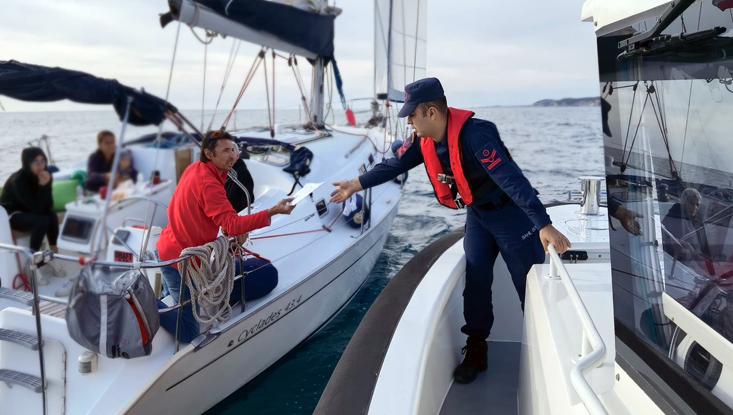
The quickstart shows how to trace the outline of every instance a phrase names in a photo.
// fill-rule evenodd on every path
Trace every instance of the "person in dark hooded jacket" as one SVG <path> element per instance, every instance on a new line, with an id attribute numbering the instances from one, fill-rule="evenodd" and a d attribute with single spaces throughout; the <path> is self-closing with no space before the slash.
<path id="1" fill-rule="evenodd" d="M 0 203 L 6 210 L 10 218 L 11 229 L 31 233 L 30 248 L 35 251 L 40 250 L 44 237 L 47 237 L 52 250 L 57 251 L 56 245 L 59 232 L 58 216 L 53 211 L 52 182 L 52 176 L 47 167 L 47 158 L 42 149 L 35 147 L 24 148 L 21 155 L 22 168 L 10 176 L 3 187 Z"/>

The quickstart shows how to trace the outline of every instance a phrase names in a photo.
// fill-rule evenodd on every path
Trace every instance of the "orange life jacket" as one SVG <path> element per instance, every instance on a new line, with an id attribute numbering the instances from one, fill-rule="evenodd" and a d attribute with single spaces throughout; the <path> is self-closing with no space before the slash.
<path id="1" fill-rule="evenodd" d="M 436 196 L 440 204 L 453 209 L 458 209 L 472 204 L 474 199 L 462 166 L 461 157 L 460 135 L 464 125 L 475 113 L 471 111 L 449 108 L 448 115 L 447 136 L 451 170 L 460 200 L 454 197 L 450 185 L 439 179 L 439 175 L 445 174 L 437 154 L 434 140 L 429 137 L 421 137 L 421 150 L 428 176 L 433 187 Z"/>

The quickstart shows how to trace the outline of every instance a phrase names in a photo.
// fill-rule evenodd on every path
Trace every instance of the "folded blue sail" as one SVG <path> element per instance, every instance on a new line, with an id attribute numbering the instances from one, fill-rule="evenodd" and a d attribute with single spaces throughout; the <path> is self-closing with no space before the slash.
<path id="1" fill-rule="evenodd" d="M 139 91 L 124 85 L 113 79 L 102 79 L 83 72 L 59 68 L 28 64 L 12 60 L 10 61 L 0 61 L 0 94 L 24 101 L 47 102 L 67 99 L 75 102 L 91 104 L 112 104 L 120 119 L 124 118 L 127 107 L 128 99 L 132 100 L 130 106 L 129 123 L 136 125 L 160 124 L 164 119 L 165 110 L 176 110 L 164 100 L 143 91 Z"/>
<path id="2" fill-rule="evenodd" d="M 161 16 L 161 22 L 164 26 L 173 18 L 192 26 L 201 27 L 227 36 L 231 36 L 247 41 L 313 58 L 317 56 L 328 58 L 334 55 L 333 43 L 335 14 L 323 14 L 305 10 L 285 4 L 264 0 L 169 0 L 170 14 Z"/>

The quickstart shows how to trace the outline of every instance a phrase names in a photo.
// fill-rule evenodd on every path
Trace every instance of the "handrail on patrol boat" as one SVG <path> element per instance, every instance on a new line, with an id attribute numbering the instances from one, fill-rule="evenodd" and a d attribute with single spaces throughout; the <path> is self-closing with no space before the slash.
<path id="1" fill-rule="evenodd" d="M 5 250 L 17 253 L 25 256 L 28 260 L 29 266 L 31 273 L 31 288 L 33 297 L 32 310 L 34 316 L 38 346 L 38 353 L 40 374 L 42 401 L 42 413 L 47 415 L 47 402 L 46 383 L 43 340 L 40 312 L 38 288 L 37 268 L 49 259 L 49 251 L 45 252 L 34 252 L 27 248 L 9 244 L 0 243 L 0 250 Z"/>
<path id="2" fill-rule="evenodd" d="M 560 279 L 575 310 L 580 320 L 583 330 L 581 344 L 581 356 L 570 372 L 570 380 L 573 387 L 582 402 L 590 414 L 608 414 L 600 400 L 591 387 L 583 374 L 587 369 L 598 366 L 606 354 L 606 347 L 587 310 L 581 299 L 577 290 L 555 247 L 551 243 L 548 247 L 550 259 L 550 279 Z"/>

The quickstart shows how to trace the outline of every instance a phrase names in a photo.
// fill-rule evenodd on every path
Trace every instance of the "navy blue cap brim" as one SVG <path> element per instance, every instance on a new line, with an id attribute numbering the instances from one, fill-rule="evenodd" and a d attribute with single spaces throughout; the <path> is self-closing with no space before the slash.
<path id="1" fill-rule="evenodd" d="M 398 111 L 398 116 L 399 118 L 403 118 L 409 116 L 416 108 L 419 104 L 420 103 L 412 102 L 406 102 L 401 108 L 399 112 Z"/>

